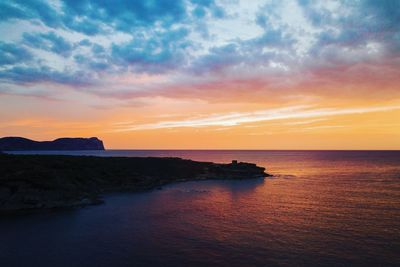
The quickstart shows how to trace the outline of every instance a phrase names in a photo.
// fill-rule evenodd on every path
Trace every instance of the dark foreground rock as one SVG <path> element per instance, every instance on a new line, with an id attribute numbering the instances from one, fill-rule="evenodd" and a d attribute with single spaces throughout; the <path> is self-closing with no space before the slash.
<path id="1" fill-rule="evenodd" d="M 269 175 L 265 173 L 265 168 L 259 167 L 254 164 L 246 163 L 219 164 L 208 162 L 199 162 L 177 158 L 101 157 L 79 156 L 35 155 L 18 155 L 0 154 L 0 214 L 9 211 L 80 206 L 91 204 L 101 203 L 100 194 L 105 192 L 126 191 L 138 191 L 158 188 L 163 185 L 172 182 L 191 180 L 216 179 L 247 179 L 264 177 Z"/>
<path id="2" fill-rule="evenodd" d="M 87 138 L 61 138 L 51 141 L 36 141 L 21 137 L 4 137 L 0 139 L 0 150 L 7 151 L 15 151 L 38 150 L 104 150 L 104 146 L 102 141 L 95 137 Z"/>

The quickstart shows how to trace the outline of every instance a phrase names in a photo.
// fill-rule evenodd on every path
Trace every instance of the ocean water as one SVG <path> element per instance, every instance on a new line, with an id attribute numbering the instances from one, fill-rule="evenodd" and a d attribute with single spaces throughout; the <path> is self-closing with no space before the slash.
<path id="1" fill-rule="evenodd" d="M 105 156 L 175 156 L 204 161 L 229 162 L 233 159 L 256 163 L 264 167 L 275 177 L 266 179 L 187 182 L 167 185 L 163 189 L 138 193 L 118 193 L 105 196 L 106 204 L 78 209 L 0 217 L 0 266 L 328 266 L 400 266 L 400 151 L 144 151 L 112 150 L 105 151 L 67 152 L 71 154 L 81 154 Z M 50 152 L 59 154 L 64 152 Z"/>

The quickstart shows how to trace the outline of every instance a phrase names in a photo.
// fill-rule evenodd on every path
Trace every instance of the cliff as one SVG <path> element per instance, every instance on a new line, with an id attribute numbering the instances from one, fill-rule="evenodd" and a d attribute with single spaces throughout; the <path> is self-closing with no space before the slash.
<path id="1" fill-rule="evenodd" d="M 36 150 L 104 150 L 104 146 L 102 141 L 95 137 L 87 138 L 60 138 L 53 141 L 36 141 L 25 138 L 19 137 L 5 137 L 0 139 L 0 150 L 5 151 L 13 151 Z"/>
<path id="2" fill-rule="evenodd" d="M 149 158 L 70 156 L 40 155 L 16 155 L 0 154 L 0 213 L 8 211 L 79 206 L 101 202 L 100 197 L 101 193 L 105 192 L 146 190 L 159 187 L 170 182 L 193 180 L 216 179 L 247 179 L 264 177 L 269 175 L 265 173 L 265 168 L 259 167 L 254 164 L 246 163 L 219 164 L 208 162 L 200 162 L 175 158 Z"/>

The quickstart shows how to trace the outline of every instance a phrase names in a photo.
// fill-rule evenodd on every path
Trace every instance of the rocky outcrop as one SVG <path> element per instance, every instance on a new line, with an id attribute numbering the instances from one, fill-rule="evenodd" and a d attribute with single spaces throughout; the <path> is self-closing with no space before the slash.
<path id="1" fill-rule="evenodd" d="M 15 151 L 38 150 L 104 150 L 104 146 L 102 141 L 95 137 L 87 138 L 60 138 L 53 141 L 36 141 L 25 138 L 19 137 L 5 137 L 0 139 L 0 150 L 5 151 Z"/>
<path id="2" fill-rule="evenodd" d="M 156 188 L 171 182 L 191 180 L 214 179 L 248 179 L 268 176 L 264 168 L 248 163 L 217 164 L 209 162 L 199 162 L 177 158 L 143 158 L 109 157 L 71 156 L 41 155 L 16 155 L 0 154 L 0 213 L 8 211 L 50 208 L 71 207 L 99 203 L 101 193 L 125 190 L 135 191 Z"/>

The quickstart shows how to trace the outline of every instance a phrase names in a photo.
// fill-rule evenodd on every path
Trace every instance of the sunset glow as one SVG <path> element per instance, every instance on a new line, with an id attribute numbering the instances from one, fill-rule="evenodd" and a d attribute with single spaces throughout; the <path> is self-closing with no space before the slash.
<path id="1" fill-rule="evenodd" d="M 400 1 L 230 1 L 226 0 L 138 1 L 33 1 L 2 1 L 0 12 L 0 136 L 21 136 L 38 140 L 51 140 L 59 137 L 94 136 L 101 138 L 109 149 L 363 149 L 400 149 Z"/>

